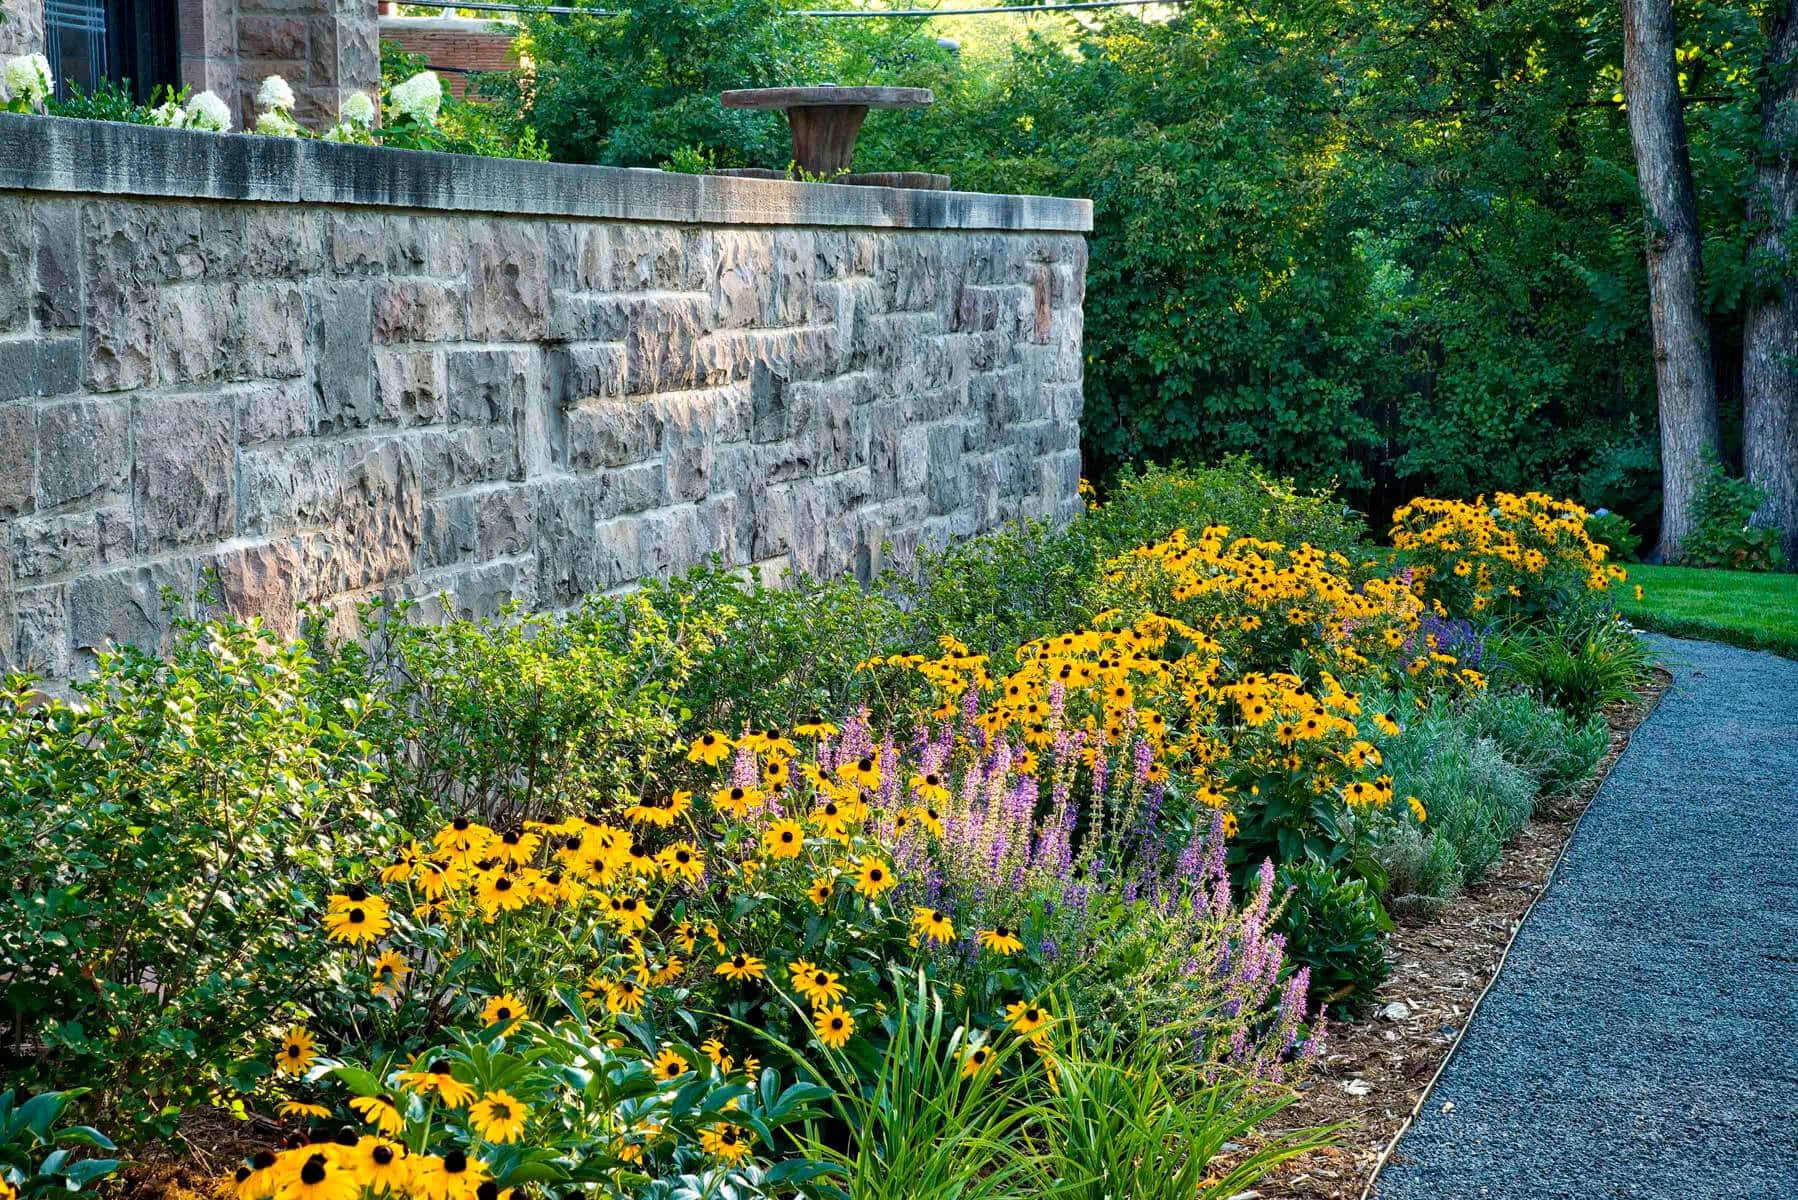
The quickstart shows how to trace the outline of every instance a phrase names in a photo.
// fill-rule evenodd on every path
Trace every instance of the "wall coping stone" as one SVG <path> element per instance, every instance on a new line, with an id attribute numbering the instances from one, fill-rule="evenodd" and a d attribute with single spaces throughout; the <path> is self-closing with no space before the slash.
<path id="1" fill-rule="evenodd" d="M 1084 199 L 800 183 L 423 152 L 244 134 L 221 134 L 79 119 L 0 113 L 0 189 L 460 211 L 717 225 L 808 226 L 1083 233 L 1092 229 L 1092 201 Z"/>

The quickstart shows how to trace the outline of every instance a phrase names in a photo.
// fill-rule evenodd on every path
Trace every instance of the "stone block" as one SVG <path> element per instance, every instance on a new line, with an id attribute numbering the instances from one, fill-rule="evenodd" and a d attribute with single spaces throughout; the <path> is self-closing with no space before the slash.
<path id="1" fill-rule="evenodd" d="M 10 522 L 10 555 L 14 576 L 18 580 L 38 580 L 65 575 L 91 567 L 99 561 L 97 519 L 92 511 L 70 514 L 21 517 Z"/>
<path id="2" fill-rule="evenodd" d="M 517 221 L 492 220 L 481 225 L 470 247 L 468 329 L 469 338 L 501 341 L 543 338 L 548 327 L 549 281 L 545 235 L 540 224 Z"/>
<path id="3" fill-rule="evenodd" d="M 655 405 L 644 399 L 621 399 L 585 403 L 564 413 L 567 443 L 566 459 L 569 470 L 580 471 L 623 466 L 640 462 L 660 453 L 662 444 L 662 418 Z"/>
<path id="4" fill-rule="evenodd" d="M 172 627 L 171 605 L 176 613 L 192 602 L 195 591 L 196 565 L 192 559 L 179 558 L 76 578 L 69 586 L 68 610 L 72 644 L 77 653 L 91 653 L 113 644 L 130 644 L 147 651 L 165 650 Z"/>
<path id="5" fill-rule="evenodd" d="M 306 361 L 313 388 L 316 432 L 326 435 L 369 427 L 378 417 L 373 360 L 373 318 L 370 286 L 365 283 L 341 282 L 314 287 L 307 295 L 308 336 Z"/>
<path id="6" fill-rule="evenodd" d="M 480 544 L 478 495 L 470 491 L 446 496 L 433 497 L 423 503 L 419 559 L 420 569 L 427 570 L 453 565 L 474 558 Z"/>
<path id="7" fill-rule="evenodd" d="M 533 492 L 536 502 L 536 551 L 540 599 L 545 604 L 560 608 L 570 606 L 598 586 L 596 527 L 597 479 L 565 476 L 547 481 Z"/>
<path id="8" fill-rule="evenodd" d="M 383 422 L 408 426 L 442 424 L 447 418 L 447 373 L 444 353 L 430 349 L 378 347 L 373 352 L 376 406 L 379 417 Z"/>
<path id="9" fill-rule="evenodd" d="M 232 315 L 238 332 L 232 343 L 228 377 L 235 379 L 289 379 L 301 377 L 305 368 L 306 297 L 300 286 L 290 281 L 245 282 L 231 293 Z"/>
<path id="10" fill-rule="evenodd" d="M 19 331 L 26 327 L 31 311 L 34 248 L 33 229 L 29 206 L 19 198 L 0 199 L 0 333 Z"/>
<path id="11" fill-rule="evenodd" d="M 37 421 L 37 465 L 38 505 L 44 509 L 103 493 L 125 493 L 130 475 L 130 406 L 128 400 L 73 401 L 43 407 Z"/>
<path id="12" fill-rule="evenodd" d="M 303 599 L 300 586 L 308 568 L 299 542 L 286 538 L 230 548 L 206 559 L 202 566 L 216 577 L 218 596 L 225 610 L 242 619 L 260 618 L 272 636 L 286 639 L 298 634 L 297 604 Z"/>
<path id="13" fill-rule="evenodd" d="M 177 547 L 217 542 L 235 533 L 235 404 L 229 396 L 186 395 L 182 396 L 139 396 L 133 400 L 132 430 L 134 453 L 132 484 L 138 518 L 137 547 L 139 554 L 153 554 Z"/>
<path id="14" fill-rule="evenodd" d="M 667 503 L 665 471 L 660 462 L 648 462 L 599 472 L 594 508 L 595 516 L 603 520 L 626 514 L 640 514 L 656 509 Z"/>
<path id="15" fill-rule="evenodd" d="M 232 399 L 235 409 L 239 444 L 245 445 L 304 436 L 312 427 L 312 389 L 302 380 L 269 380 L 232 385 L 221 392 Z"/>
<path id="16" fill-rule="evenodd" d="M 275 205 L 259 205 L 248 208 L 245 214 L 244 258 L 243 269 L 245 275 L 257 279 L 302 277 L 321 270 L 324 259 L 324 218 L 322 214 Z"/>
<path id="17" fill-rule="evenodd" d="M 383 344 L 408 341 L 442 342 L 463 340 L 467 324 L 467 300 L 460 286 L 426 278 L 401 278 L 378 281 L 374 291 L 374 326 L 376 342 Z"/>
<path id="18" fill-rule="evenodd" d="M 451 350 L 446 355 L 448 383 L 447 418 L 450 425 L 487 424 L 514 425 L 522 419 L 531 374 L 527 352 L 514 350 Z"/>
<path id="19" fill-rule="evenodd" d="M 467 221 L 454 217 L 440 217 L 394 214 L 387 218 L 386 247 L 388 272 L 394 275 L 424 275 L 460 281 L 467 271 L 469 227 Z"/>
<path id="20" fill-rule="evenodd" d="M 690 393 L 659 399 L 653 403 L 660 409 L 667 476 L 667 493 L 671 501 L 678 503 L 696 501 L 706 496 L 710 490 L 715 434 L 715 407 L 713 397 L 708 393 Z"/>
<path id="21" fill-rule="evenodd" d="M 683 239 L 679 227 L 653 224 L 621 223 L 610 227 L 611 290 L 626 293 L 652 291 L 661 292 L 682 290 L 686 279 Z"/>
<path id="22" fill-rule="evenodd" d="M 6 465 L 0 472 L 0 519 L 35 512 L 37 489 L 37 409 L 31 406 L 20 404 L 0 404 L 0 462 Z"/>
<path id="23" fill-rule="evenodd" d="M 265 447 L 247 447 L 238 454 L 236 531 L 243 537 L 263 536 L 322 526 L 331 520 L 343 480 L 345 444 L 336 441 L 298 440 L 291 443 Z"/>
<path id="24" fill-rule="evenodd" d="M 29 671 L 51 680 L 68 677 L 72 664 L 67 605 L 68 584 L 51 584 L 46 586 L 16 589 L 13 594 L 13 616 L 14 638 L 11 657 L 12 665 L 17 669 Z"/>
<path id="25" fill-rule="evenodd" d="M 39 327 L 43 329 L 79 328 L 81 312 L 81 258 L 80 225 L 75 208 L 71 202 L 53 201 L 34 206 L 33 225 L 36 254 L 36 279 L 32 306 Z"/>
<path id="26" fill-rule="evenodd" d="M 371 588 L 409 575 L 415 568 L 419 547 L 423 499 L 416 453 L 399 439 L 384 439 L 346 456 L 340 490 L 332 505 L 332 521 L 324 533 L 330 547 L 329 566 L 322 574 L 330 591 L 338 592 Z"/>
<path id="27" fill-rule="evenodd" d="M 385 224 L 380 213 L 338 212 L 330 215 L 326 231 L 327 256 L 332 271 L 337 274 L 369 275 L 380 272 L 386 265 Z"/>
<path id="28" fill-rule="evenodd" d="M 526 486 L 505 486 L 476 493 L 477 512 L 476 523 L 479 540 L 476 552 L 484 559 L 521 556 L 530 552 L 536 540 L 538 510 L 533 488 Z"/>

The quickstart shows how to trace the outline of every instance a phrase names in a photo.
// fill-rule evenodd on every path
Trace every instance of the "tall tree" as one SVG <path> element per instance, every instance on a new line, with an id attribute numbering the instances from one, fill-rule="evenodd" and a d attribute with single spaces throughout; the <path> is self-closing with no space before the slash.
<path id="1" fill-rule="evenodd" d="M 1694 499 L 1709 457 L 1718 446 L 1718 415 L 1708 329 L 1700 297 L 1701 243 L 1675 54 L 1676 32 L 1671 0 L 1621 0 L 1623 27 L 1623 87 L 1640 191 L 1647 212 L 1646 259 L 1655 359 L 1663 481 L 1663 518 L 1659 547 L 1663 560 L 1677 560 L 1692 525 Z"/>
<path id="2" fill-rule="evenodd" d="M 1760 105 L 1762 148 L 1748 203 L 1748 219 L 1754 234 L 1748 250 L 1753 289 L 1745 319 L 1743 363 L 1744 468 L 1748 478 L 1766 492 L 1757 520 L 1779 532 L 1788 565 L 1798 566 L 1798 0 L 1787 0 L 1782 10 L 1772 10 Z"/>

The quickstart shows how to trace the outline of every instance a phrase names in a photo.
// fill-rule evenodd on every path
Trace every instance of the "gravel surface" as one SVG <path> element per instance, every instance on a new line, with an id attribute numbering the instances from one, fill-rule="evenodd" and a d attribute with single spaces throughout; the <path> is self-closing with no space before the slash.
<path id="1" fill-rule="evenodd" d="M 1554 881 L 1523 927 L 1503 970 L 1418 1118 L 1380 1175 L 1374 1194 L 1384 1200 L 1594 1200 L 1612 1197 L 1694 1200 L 1798 1198 L 1798 662 L 1716 644 L 1649 637 L 1677 681 L 1634 738 L 1587 811 Z"/>

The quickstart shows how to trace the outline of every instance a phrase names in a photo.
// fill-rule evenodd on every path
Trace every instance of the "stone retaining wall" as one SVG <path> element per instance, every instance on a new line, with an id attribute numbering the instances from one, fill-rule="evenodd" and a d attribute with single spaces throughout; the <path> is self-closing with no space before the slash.
<path id="1" fill-rule="evenodd" d="M 211 571 L 228 606 L 291 632 L 296 601 L 347 611 L 359 597 L 448 595 L 460 610 L 488 613 L 510 598 L 551 609 L 722 553 L 729 562 L 868 576 L 927 542 L 969 535 L 1016 516 L 1065 516 L 1077 509 L 1086 202 L 923 193 L 549 166 L 0 115 L 0 659 L 57 677 L 79 672 L 108 638 L 158 646 L 167 635 L 164 590 L 188 602 Z"/>

